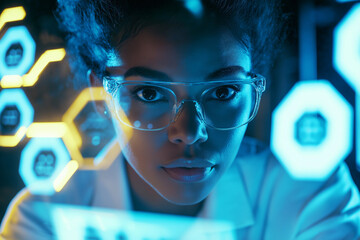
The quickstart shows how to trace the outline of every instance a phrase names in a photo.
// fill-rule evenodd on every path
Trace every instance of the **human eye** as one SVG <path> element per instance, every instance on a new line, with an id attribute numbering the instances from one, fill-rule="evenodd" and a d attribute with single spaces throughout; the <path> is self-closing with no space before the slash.
<path id="1" fill-rule="evenodd" d="M 216 87 L 210 90 L 209 93 L 208 93 L 211 99 L 222 101 L 228 101 L 234 99 L 240 90 L 239 86 L 233 85 L 221 85 L 223 86 Z"/>
<path id="2" fill-rule="evenodd" d="M 167 100 L 164 93 L 162 89 L 152 86 L 140 86 L 133 90 L 133 95 L 139 100 L 143 102 L 150 103 L 154 103 Z"/>

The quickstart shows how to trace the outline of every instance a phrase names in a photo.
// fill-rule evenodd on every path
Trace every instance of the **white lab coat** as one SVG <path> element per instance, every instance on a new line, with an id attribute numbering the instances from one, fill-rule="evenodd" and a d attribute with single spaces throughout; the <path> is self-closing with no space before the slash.
<path id="1" fill-rule="evenodd" d="M 294 179 L 288 174 L 267 148 L 255 140 L 245 138 L 237 158 L 232 166 L 219 182 L 206 200 L 199 217 L 210 219 L 231 221 L 236 226 L 238 239 L 288 240 L 292 239 L 303 240 L 312 239 L 341 240 L 348 240 L 358 239 L 360 235 L 360 202 L 359 193 L 351 178 L 347 167 L 343 162 L 330 177 L 323 181 L 302 181 Z M 132 210 L 126 175 L 120 157 L 107 170 L 93 171 L 78 171 L 62 191 L 50 197 L 32 195 L 25 189 L 20 192 L 10 205 L 1 225 L 1 235 L 4 239 L 29 240 L 46 240 L 53 239 L 53 228 L 48 208 L 51 203 L 58 203 L 128 210 Z"/>

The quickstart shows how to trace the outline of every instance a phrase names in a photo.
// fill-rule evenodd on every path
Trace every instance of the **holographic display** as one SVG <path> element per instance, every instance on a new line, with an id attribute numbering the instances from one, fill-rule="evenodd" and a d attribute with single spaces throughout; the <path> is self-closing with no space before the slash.
<path id="1" fill-rule="evenodd" d="M 84 89 L 78 96 L 63 117 L 63 121 L 66 123 L 70 130 L 72 137 L 75 141 L 76 149 L 69 149 L 72 156 L 76 154 L 78 156 L 77 160 L 81 163 L 81 168 L 86 169 L 98 169 L 108 167 L 120 153 L 120 147 L 116 138 L 116 131 L 112 122 L 111 115 L 111 110 L 107 107 L 110 105 L 109 100 L 109 96 L 102 87 Z M 125 129 L 128 139 L 132 136 L 132 129 L 128 127 L 123 129 Z"/>
<path id="2" fill-rule="evenodd" d="M 356 93 L 356 119 L 357 123 L 356 134 L 356 159 L 358 168 L 360 171 L 360 126 L 359 128 L 360 120 L 360 67 L 360 30 L 359 26 L 360 20 L 360 3 L 356 3 L 339 23 L 334 30 L 333 63 L 335 69 L 354 90 Z"/>
<path id="3" fill-rule="evenodd" d="M 354 90 L 358 93 L 360 93 L 360 28 L 360 3 L 354 5 L 346 15 L 339 23 L 334 30 L 333 63 L 335 69 Z"/>
<path id="4" fill-rule="evenodd" d="M 296 84 L 293 88 L 277 107 L 273 112 L 272 121 L 271 148 L 285 168 L 293 177 L 307 179 L 323 179 L 330 175 L 336 167 L 352 151 L 353 111 L 352 107 L 343 97 L 328 81 L 322 80 L 316 81 L 303 81 Z"/>
<path id="5" fill-rule="evenodd" d="M 126 211 L 114 210 L 91 207 L 64 205 L 53 205 L 51 212 L 56 235 L 59 240 L 71 239 L 88 240 L 100 240 L 113 239 L 117 240 L 132 239 L 137 239 L 141 240 L 148 239 L 154 240 L 187 239 L 205 240 L 214 239 L 231 240 L 236 239 L 235 230 L 233 223 L 217 220 L 210 220 L 180 216 Z"/>
<path id="6" fill-rule="evenodd" d="M 0 40 L 0 76 L 9 75 L 22 75 L 26 73 L 34 63 L 35 57 L 36 44 L 31 35 L 25 26 L 16 26 L 8 29 Z"/>
<path id="7" fill-rule="evenodd" d="M 21 156 L 19 171 L 23 181 L 30 191 L 31 193 L 35 194 L 52 195 L 55 191 L 54 181 L 55 183 L 58 177 L 66 167 L 70 160 L 70 156 L 62 140 L 58 138 L 32 138 L 23 150 Z"/>
<path id="8" fill-rule="evenodd" d="M 21 140 L 25 134 L 26 130 L 30 125 L 33 121 L 34 115 L 34 110 L 31 104 L 25 94 L 23 90 L 19 89 L 5 89 L 0 92 L 0 146 L 9 147 L 13 147 L 17 145 Z"/>

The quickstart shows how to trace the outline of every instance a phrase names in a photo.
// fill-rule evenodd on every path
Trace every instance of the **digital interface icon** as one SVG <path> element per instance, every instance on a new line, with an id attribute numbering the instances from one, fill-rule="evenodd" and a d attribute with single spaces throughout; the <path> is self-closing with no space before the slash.
<path id="1" fill-rule="evenodd" d="M 295 138 L 300 145 L 317 146 L 321 144 L 325 140 L 327 131 L 327 122 L 325 118 L 318 112 L 306 112 L 297 120 L 295 128 Z"/>
<path id="2" fill-rule="evenodd" d="M 3 109 L 0 114 L 0 118 L 1 132 L 3 135 L 10 135 L 15 134 L 18 128 L 20 121 L 20 112 L 17 106 L 15 105 L 6 105 Z"/>
<path id="3" fill-rule="evenodd" d="M 15 26 L 8 29 L 0 40 L 0 76 L 9 75 L 24 75 L 30 68 L 33 64 L 35 59 L 35 55 L 36 45 L 31 35 L 25 26 Z"/>
<path id="4" fill-rule="evenodd" d="M 34 114 L 34 110 L 31 104 L 25 94 L 23 90 L 19 89 L 5 89 L 0 92 L 0 146 L 9 147 L 13 147 L 17 145 L 21 140 L 25 134 L 27 127 L 33 122 Z"/>
<path id="5" fill-rule="evenodd" d="M 108 108 L 109 102 L 107 98 L 108 96 L 103 87 L 101 87 L 84 89 L 78 96 L 63 116 L 63 120 L 69 127 L 74 140 L 78 148 L 70 150 L 72 156 L 77 155 L 81 156 L 79 160 L 82 169 L 94 169 L 107 168 L 116 158 L 120 153 L 120 147 L 118 142 L 116 139 L 116 131 L 112 122 L 110 111 Z M 128 128 L 126 133 L 129 138 L 132 133 Z M 101 113 L 94 108 L 100 108 Z M 78 151 L 80 153 L 74 153 L 74 151 Z"/>
<path id="6" fill-rule="evenodd" d="M 56 164 L 56 157 L 52 151 L 46 150 L 44 150 L 39 152 L 35 159 L 33 167 L 33 170 L 37 178 L 49 178 L 54 173 Z"/>
<path id="7" fill-rule="evenodd" d="M 60 138 L 32 138 L 22 151 L 19 170 L 20 175 L 23 181 L 31 193 L 36 194 L 50 195 L 55 193 L 54 183 L 66 167 L 70 160 L 70 156 L 63 142 Z"/>
<path id="8" fill-rule="evenodd" d="M 6 53 L 5 56 L 5 64 L 8 68 L 17 66 L 20 64 L 23 57 L 23 52 L 24 52 L 23 48 L 20 43 L 13 43 L 9 48 Z"/>
<path id="9" fill-rule="evenodd" d="M 337 166 L 352 151 L 353 123 L 353 108 L 332 85 L 327 80 L 318 80 L 316 81 L 303 81 L 296 84 L 290 91 L 273 112 L 272 121 L 271 144 L 271 149 L 287 171 L 295 178 L 312 179 L 323 179 L 330 175 Z"/>

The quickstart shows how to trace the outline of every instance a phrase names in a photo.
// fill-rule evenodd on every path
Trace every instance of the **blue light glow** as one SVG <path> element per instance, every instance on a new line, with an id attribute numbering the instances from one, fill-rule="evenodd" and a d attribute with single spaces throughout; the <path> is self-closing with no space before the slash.
<path id="1" fill-rule="evenodd" d="M 6 106 L 16 105 L 20 113 L 20 118 L 19 123 L 16 128 L 24 127 L 28 127 L 33 122 L 34 114 L 34 110 L 32 106 L 27 97 L 22 89 L 5 89 L 0 92 L 0 114 Z"/>
<path id="2" fill-rule="evenodd" d="M 203 8 L 202 5 L 201 0 L 185 0 L 185 7 L 192 13 L 196 16 L 199 17 L 201 16 L 203 12 Z"/>
<path id="3" fill-rule="evenodd" d="M 0 41 L 0 76 L 9 75 L 24 75 L 34 63 L 35 57 L 36 44 L 29 32 L 25 26 L 16 26 L 8 29 Z M 18 47 L 17 50 L 22 49 L 21 55 L 18 51 L 12 51 L 10 48 L 15 45 L 19 45 L 22 47 Z M 10 62 L 15 64 L 10 64 L 10 66 L 6 63 Z M 12 60 L 6 61 L 6 59 L 10 59 L 10 56 Z"/>
<path id="4" fill-rule="evenodd" d="M 54 205 L 52 209 L 52 217 L 54 224 L 56 234 L 58 240 L 79 239 L 89 239 L 93 236 L 99 239 L 195 239 L 199 240 L 212 239 L 232 240 L 236 239 L 233 224 L 225 221 L 214 221 L 202 219 L 171 215 L 124 211 L 117 211 L 113 209 L 105 209 L 63 205 Z"/>
<path id="5" fill-rule="evenodd" d="M 23 181 L 30 191 L 31 193 L 35 194 L 52 195 L 55 191 L 53 185 L 55 179 L 70 160 L 70 156 L 66 148 L 61 139 L 57 138 L 32 138 L 22 151 L 19 169 L 19 173 Z"/>
<path id="6" fill-rule="evenodd" d="M 337 2 L 343 2 L 341 3 L 346 2 L 354 2 L 359 0 L 337 0 Z"/>
<path id="7" fill-rule="evenodd" d="M 333 65 L 336 70 L 348 83 L 357 93 L 360 93 L 360 26 L 360 2 L 359 4 L 355 4 L 352 8 L 336 27 L 334 31 L 334 48 Z"/>
<path id="8" fill-rule="evenodd" d="M 297 83 L 277 107 L 273 113 L 272 120 L 271 149 L 290 174 L 295 178 L 320 179 L 327 177 L 335 168 L 352 150 L 353 126 L 353 111 L 352 107 L 328 81 L 322 80 L 316 81 L 305 81 Z M 297 123 L 305 114 L 314 113 L 318 113 L 323 117 L 326 122 L 326 129 L 325 138 L 317 144 L 302 144 L 296 139 Z M 315 129 L 315 132 L 321 132 L 321 129 Z"/>

